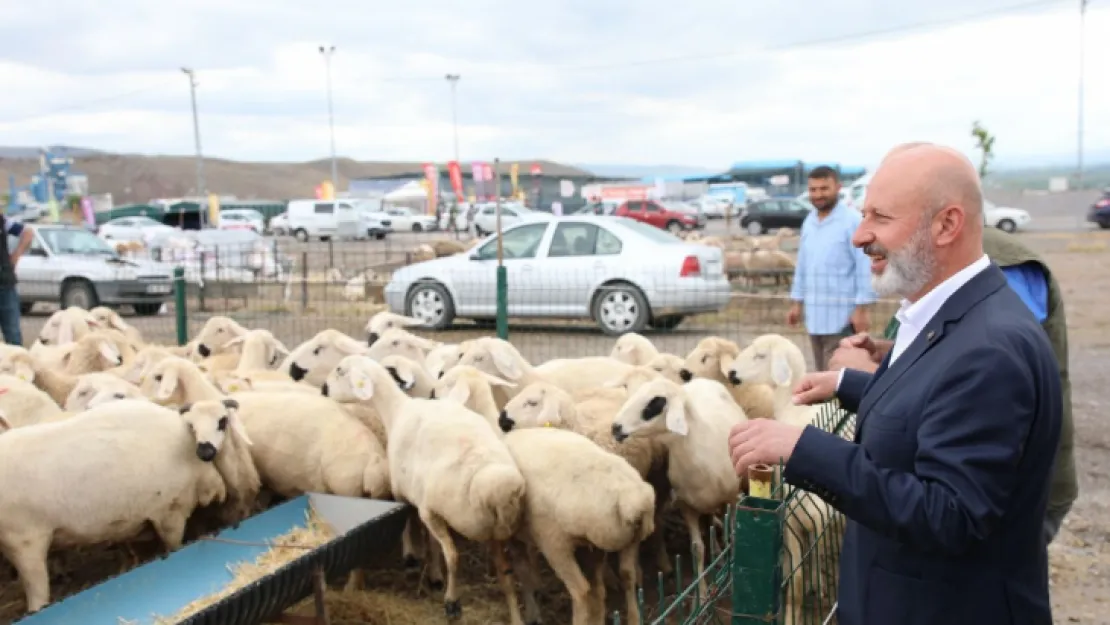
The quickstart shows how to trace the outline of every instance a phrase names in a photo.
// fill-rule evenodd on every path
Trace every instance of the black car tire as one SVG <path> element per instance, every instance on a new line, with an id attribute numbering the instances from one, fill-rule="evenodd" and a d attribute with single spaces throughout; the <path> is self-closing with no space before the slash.
<path id="1" fill-rule="evenodd" d="M 34 304 L 33 302 L 27 303 L 29 302 L 21 302 L 20 307 L 20 311 L 21 315 L 27 315 L 32 311 Z"/>
<path id="2" fill-rule="evenodd" d="M 133 307 L 137 316 L 147 317 L 156 315 L 161 309 L 163 305 L 162 303 L 144 303 L 142 304 L 134 304 Z"/>
<path id="3" fill-rule="evenodd" d="M 309 236 L 306 230 L 302 229 L 299 229 L 294 232 L 294 236 L 296 240 L 302 243 L 307 243 Z"/>
<path id="4" fill-rule="evenodd" d="M 651 312 L 646 300 L 640 289 L 628 283 L 603 284 L 595 295 L 591 312 L 603 333 L 610 336 L 619 336 L 631 332 L 642 333 L 651 318 Z M 630 322 L 607 324 L 603 318 L 603 310 L 606 305 L 619 303 L 633 310 L 630 311 L 633 316 Z"/>
<path id="5" fill-rule="evenodd" d="M 756 236 L 763 234 L 764 230 L 762 223 L 758 220 L 751 220 L 745 227 L 745 228 L 749 235 Z"/>
<path id="6" fill-rule="evenodd" d="M 671 221 L 666 224 L 666 229 L 673 234 L 677 235 L 683 231 L 683 225 L 678 221 Z"/>
<path id="7" fill-rule="evenodd" d="M 423 231 L 423 229 L 422 225 L 418 223 L 414 223 L 411 228 L 413 232 L 417 232 L 418 233 Z"/>
<path id="8" fill-rule="evenodd" d="M 684 321 L 686 315 L 665 315 L 654 319 L 651 324 L 654 329 L 662 331 L 669 331 L 674 329 Z"/>
<path id="9" fill-rule="evenodd" d="M 1012 233 L 1017 230 L 1016 224 L 1013 220 L 1009 219 L 1003 219 L 998 222 L 996 227 L 1004 232 Z"/>
<path id="10" fill-rule="evenodd" d="M 62 287 L 60 307 L 64 309 L 71 307 L 76 307 L 90 310 L 98 305 L 98 298 L 95 289 L 91 283 L 83 279 L 71 279 L 64 282 Z"/>
<path id="11" fill-rule="evenodd" d="M 455 312 L 451 296 L 447 290 L 442 284 L 435 282 L 421 282 L 411 287 L 405 301 L 405 314 L 410 317 L 421 318 L 415 314 L 414 305 L 418 297 L 429 299 L 433 303 L 438 302 L 441 307 L 438 319 L 433 321 L 425 320 L 427 328 L 434 330 L 443 330 L 451 327 L 455 316 Z"/>

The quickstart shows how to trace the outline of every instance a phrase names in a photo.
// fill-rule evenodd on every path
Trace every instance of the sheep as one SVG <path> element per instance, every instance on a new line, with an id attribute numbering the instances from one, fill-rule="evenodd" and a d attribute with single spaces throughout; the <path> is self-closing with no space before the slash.
<path id="1" fill-rule="evenodd" d="M 702 339 L 688 355 L 679 373 L 684 383 L 696 378 L 703 378 L 716 381 L 729 388 L 734 401 L 741 407 L 749 418 L 774 418 L 774 396 L 771 388 L 766 385 L 754 384 L 738 387 L 729 385 L 726 374 L 734 358 L 740 353 L 740 349 L 734 342 L 718 337 L 711 336 Z"/>
<path id="2" fill-rule="evenodd" d="M 368 346 L 336 330 L 328 328 L 318 333 L 312 338 L 293 349 L 280 365 L 278 371 L 287 372 L 294 381 L 303 381 L 319 388 L 323 384 L 329 374 L 345 356 L 356 355 L 364 355 L 370 350 Z"/>
<path id="3" fill-rule="evenodd" d="M 618 338 L 609 357 L 615 360 L 634 366 L 644 365 L 652 359 L 659 355 L 659 351 L 648 339 L 637 333 L 631 332 L 625 334 Z"/>
<path id="4" fill-rule="evenodd" d="M 40 349 L 44 346 L 56 346 L 68 344 L 90 332 L 98 325 L 94 318 L 85 310 L 75 307 L 71 307 L 56 311 L 51 315 L 41 330 L 36 342 L 32 345 L 32 349 Z"/>
<path id="5" fill-rule="evenodd" d="M 368 336 L 368 345 L 371 346 L 379 339 L 384 332 L 390 329 L 403 329 L 408 327 L 425 325 L 422 320 L 411 317 L 401 315 L 388 311 L 381 311 L 370 317 L 366 325 L 366 332 Z"/>
<path id="6" fill-rule="evenodd" d="M 179 406 L 209 399 L 222 399 L 226 396 L 206 377 L 196 364 L 180 357 L 168 357 L 153 365 L 141 383 L 140 388 L 145 396 L 155 403 L 165 406 Z"/>
<path id="7" fill-rule="evenodd" d="M 62 406 L 78 381 L 78 376 L 57 370 L 57 366 L 42 363 L 26 351 L 13 352 L 0 362 L 0 374 L 7 374 L 27 382 L 31 382 L 46 393 L 57 406 Z M 114 354 L 115 346 L 91 333 L 82 338 L 76 346 L 84 346 L 82 350 L 98 350 L 88 355 L 89 358 L 100 358 L 106 360 Z M 112 364 L 119 365 L 118 360 Z"/>
<path id="8" fill-rule="evenodd" d="M 223 344 L 223 348 L 241 346 L 241 355 L 235 368 L 236 372 L 246 372 L 268 370 L 274 370 L 280 363 L 283 357 L 289 354 L 290 350 L 269 331 L 264 329 L 251 329 Z"/>
<path id="9" fill-rule="evenodd" d="M 12 428 L 6 416 L 2 410 L 0 410 L 0 435 Z"/>
<path id="10" fill-rule="evenodd" d="M 411 263 L 417 263 L 432 260 L 438 257 L 435 250 L 431 245 L 425 244 L 420 244 L 414 248 L 411 254 Z"/>
<path id="11" fill-rule="evenodd" d="M 401 389 L 409 396 L 415 398 L 432 398 L 434 393 L 434 380 L 421 363 L 400 355 L 390 355 L 382 358 L 379 362 L 393 378 Z"/>
<path id="12" fill-rule="evenodd" d="M 170 357 L 176 357 L 188 358 L 181 354 L 175 354 L 170 348 L 154 345 L 146 345 L 137 352 L 131 362 L 110 370 L 110 372 L 135 385 L 141 384 L 145 375 L 157 362 Z"/>
<path id="13" fill-rule="evenodd" d="M 460 617 L 462 613 L 457 584 L 458 555 L 451 530 L 475 542 L 490 542 L 499 581 L 508 602 L 512 624 L 522 623 L 515 590 L 502 545 L 513 536 L 518 527 L 524 503 L 525 481 L 508 450 L 483 417 L 454 402 L 409 398 L 398 388 L 389 373 L 379 364 L 363 356 L 347 356 L 328 376 L 323 391 L 338 400 L 370 402 L 380 415 L 388 436 L 388 453 L 391 488 L 395 498 L 414 505 L 425 528 L 435 540 L 428 545 L 442 550 L 447 570 L 447 580 L 444 598 L 445 612 L 450 619 Z M 440 558 L 432 557 L 431 579 L 439 579 Z"/>
<path id="14" fill-rule="evenodd" d="M 660 353 L 649 361 L 645 366 L 677 384 L 684 383 L 680 373 L 684 366 L 684 358 L 668 353 Z"/>
<path id="15" fill-rule="evenodd" d="M 229 317 L 218 315 L 208 319 L 200 332 L 194 339 L 196 346 L 196 354 L 203 358 L 208 358 L 213 355 L 225 352 L 229 346 L 227 345 L 230 340 L 246 333 L 247 329 Z"/>
<path id="16" fill-rule="evenodd" d="M 778 334 L 767 334 L 756 338 L 732 363 L 727 372 L 728 379 L 733 385 L 772 384 L 774 389 L 774 419 L 802 427 L 810 425 L 820 408 L 816 406 L 798 406 L 793 403 L 792 392 L 807 372 L 804 354 L 792 341 Z M 802 490 L 796 497 L 804 510 L 790 515 L 784 538 L 795 576 L 803 575 L 804 551 L 812 538 L 821 535 L 825 530 L 825 521 L 830 518 L 831 510 L 823 500 Z M 795 590 L 788 618 L 797 618 L 802 613 L 804 596 L 800 590 Z M 789 497 L 795 489 L 789 486 L 784 489 L 784 497 Z M 794 589 L 801 589 L 799 578 L 795 578 Z M 828 587 L 821 584 L 822 592 Z"/>
<path id="17" fill-rule="evenodd" d="M 667 474 L 674 493 L 676 504 L 690 535 L 696 567 L 695 576 L 702 577 L 705 561 L 705 547 L 700 530 L 700 517 L 714 515 L 738 498 L 741 484 L 730 459 L 728 439 L 732 427 L 746 420 L 746 414 L 732 399 L 725 387 L 715 380 L 695 379 L 681 386 L 661 377 L 639 387 L 620 408 L 612 426 L 612 435 L 620 443 L 637 435 L 656 439 L 667 448 L 668 464 Z M 705 580 L 701 578 L 699 585 L 700 596 L 708 596 Z"/>
<path id="18" fill-rule="evenodd" d="M 114 330 L 96 330 L 84 336 L 70 345 L 65 346 L 66 351 L 60 360 L 64 373 L 72 375 L 102 371 L 117 367 L 134 358 L 136 351 L 123 334 Z"/>
<path id="19" fill-rule="evenodd" d="M 654 532 L 655 492 L 628 464 L 615 455 L 602 450 L 586 438 L 576 433 L 555 429 L 524 429 L 509 433 L 504 440 L 526 483 L 523 523 L 516 536 L 538 548 L 571 595 L 574 625 L 603 621 L 606 610 L 601 572 L 605 559 L 597 558 L 593 585 L 584 575 L 575 558 L 576 547 L 589 547 L 608 553 L 619 553 L 621 578 L 626 601 L 628 622 L 640 623 L 637 593 L 639 543 Z M 538 582 L 532 567 L 525 565 L 519 567 L 528 622 L 540 622 L 540 611 L 534 597 Z"/>
<path id="20" fill-rule="evenodd" d="M 461 357 L 461 348 L 464 343 L 459 345 L 451 344 L 443 344 L 432 349 L 428 354 L 425 360 L 425 367 L 430 376 L 434 379 L 441 377 L 449 369 L 457 365 Z"/>
<path id="21" fill-rule="evenodd" d="M 141 333 L 138 329 L 124 321 L 117 311 L 105 306 L 98 306 L 89 311 L 90 316 L 103 328 L 112 328 L 121 332 L 133 343 L 137 345 L 142 345 L 144 341 Z"/>
<path id="22" fill-rule="evenodd" d="M 436 257 L 452 256 L 467 251 L 468 247 L 463 242 L 447 239 L 440 239 L 434 241 L 430 244 L 435 253 Z"/>
<path id="23" fill-rule="evenodd" d="M 135 400 L 125 400 L 94 408 L 68 420 L 7 431 L 0 439 L 0 488 L 0 548 L 17 570 L 24 589 L 28 612 L 37 612 L 50 601 L 50 583 L 46 560 L 49 548 L 124 541 L 137 537 L 149 522 L 169 552 L 181 547 L 187 518 L 195 508 L 226 499 L 227 487 L 209 458 L 200 457 L 198 446 L 178 412 Z"/>
<path id="24" fill-rule="evenodd" d="M 76 384 L 67 397 L 64 403 L 64 410 L 69 413 L 79 413 L 89 408 L 109 401 L 127 399 L 142 399 L 143 395 L 138 387 L 111 373 L 103 372 L 97 372 L 81 375 Z"/>
<path id="25" fill-rule="evenodd" d="M 319 388 L 300 382 L 294 382 L 286 376 L 282 379 L 276 374 L 279 372 L 266 371 L 242 372 L 234 371 L 215 371 L 207 372 L 206 376 L 218 389 L 228 394 L 246 391 L 275 392 L 297 392 L 315 395 L 319 394 Z"/>
<path id="26" fill-rule="evenodd" d="M 380 361 L 388 355 L 401 355 L 417 362 L 424 362 L 427 355 L 437 344 L 432 341 L 412 334 L 402 329 L 394 328 L 385 331 L 373 345 L 368 348 L 366 355 L 375 360 Z"/>
<path id="27" fill-rule="evenodd" d="M 458 365 L 468 365 L 518 385 L 514 387 L 498 387 L 495 391 L 495 398 L 501 408 L 520 389 L 534 382 L 547 381 L 571 393 L 600 387 L 625 375 L 632 367 L 607 357 L 551 360 L 534 368 L 508 341 L 492 337 L 484 337 L 470 341 L 464 350 Z"/>
<path id="28" fill-rule="evenodd" d="M 0 375 L 0 410 L 7 415 L 7 428 L 17 428 L 65 417 L 63 411 L 52 398 L 29 381 L 5 373 Z"/>
<path id="29" fill-rule="evenodd" d="M 470 366 L 463 365 L 452 368 L 436 381 L 433 397 L 454 401 L 483 416 L 488 422 L 492 430 L 501 435 L 502 429 L 499 424 L 499 412 L 493 393 L 493 387 L 500 386 L 514 387 L 514 384 Z"/>
<path id="30" fill-rule="evenodd" d="M 177 410 L 196 442 L 196 454 L 202 460 L 213 462 L 227 489 L 227 496 L 216 511 L 216 515 L 221 525 L 236 525 L 250 516 L 261 489 L 261 479 L 250 449 L 254 445 L 238 415 L 239 404 L 235 399 L 223 398 L 217 402 L 210 400 L 200 409 L 194 409 L 197 404 L 185 404 Z"/>

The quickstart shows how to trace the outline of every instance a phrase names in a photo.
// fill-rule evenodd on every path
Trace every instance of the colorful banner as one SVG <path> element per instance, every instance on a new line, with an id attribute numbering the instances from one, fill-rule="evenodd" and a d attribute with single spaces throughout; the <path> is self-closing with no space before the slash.
<path id="1" fill-rule="evenodd" d="M 488 163 L 484 163 L 483 166 L 484 173 L 483 178 L 486 182 L 487 194 L 486 196 L 489 201 L 494 201 L 501 193 L 501 180 L 498 178 L 494 183 L 494 174 L 492 165 Z"/>
<path id="2" fill-rule="evenodd" d="M 91 198 L 86 196 L 81 198 L 80 203 L 85 223 L 92 228 L 96 228 L 96 222 L 93 204 Z"/>
<path id="3" fill-rule="evenodd" d="M 215 194 L 209 194 L 208 199 L 208 206 L 209 224 L 211 227 L 218 228 L 219 224 L 219 220 L 220 204 L 218 196 Z"/>
<path id="4" fill-rule="evenodd" d="M 514 198 L 519 196 L 520 192 L 519 185 L 519 163 L 513 163 L 511 166 L 510 171 L 511 193 Z"/>
<path id="5" fill-rule="evenodd" d="M 425 181 L 425 187 L 427 191 L 427 215 L 435 215 L 438 205 L 438 187 L 439 175 L 438 170 L 434 164 L 430 163 L 424 165 Z"/>
<path id="6" fill-rule="evenodd" d="M 471 169 L 473 184 L 473 195 L 477 198 L 486 197 L 485 188 L 486 188 L 484 172 L 484 165 L 480 162 L 476 161 L 471 164 Z M 471 202 L 476 202 L 474 198 Z"/>
<path id="7" fill-rule="evenodd" d="M 455 194 L 458 202 L 465 202 L 465 197 L 463 188 L 461 167 L 457 161 L 449 161 L 447 165 L 451 187 Z"/>

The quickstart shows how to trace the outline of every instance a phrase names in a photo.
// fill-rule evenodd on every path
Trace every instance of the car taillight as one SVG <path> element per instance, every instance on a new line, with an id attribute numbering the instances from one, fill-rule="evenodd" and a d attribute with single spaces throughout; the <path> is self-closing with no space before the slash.
<path id="1" fill-rule="evenodd" d="M 686 277 L 699 275 L 701 271 L 700 263 L 697 256 L 692 255 L 686 257 L 683 262 L 680 272 L 680 277 Z"/>
<path id="2" fill-rule="evenodd" d="M 1101 200 L 1096 203 L 1096 207 L 1101 208 L 1105 208 L 1110 207 L 1110 199 L 1105 199 Z"/>

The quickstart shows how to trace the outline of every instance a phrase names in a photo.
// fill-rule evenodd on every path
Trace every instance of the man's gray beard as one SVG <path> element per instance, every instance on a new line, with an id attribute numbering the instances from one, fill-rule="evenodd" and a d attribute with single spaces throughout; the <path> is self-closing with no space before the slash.
<path id="1" fill-rule="evenodd" d="M 887 255 L 887 264 L 882 274 L 872 274 L 872 288 L 880 297 L 887 298 L 896 297 L 907 298 L 921 291 L 933 277 L 935 266 L 935 259 L 930 248 L 929 234 L 927 226 L 918 230 L 902 248 Z"/>

